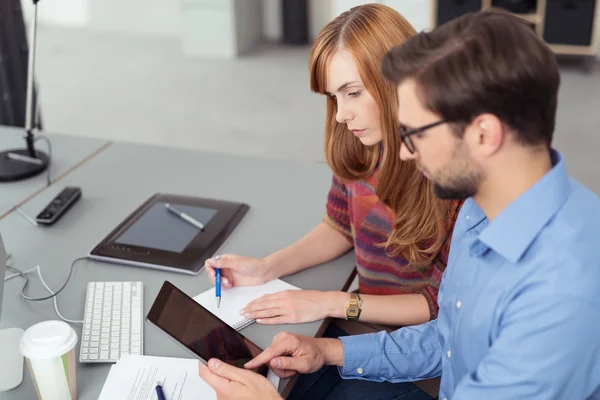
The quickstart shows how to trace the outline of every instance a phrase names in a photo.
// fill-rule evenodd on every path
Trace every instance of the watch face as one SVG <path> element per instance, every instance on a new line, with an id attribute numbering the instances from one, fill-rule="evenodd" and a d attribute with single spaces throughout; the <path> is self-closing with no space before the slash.
<path id="1" fill-rule="evenodd" d="M 354 306 L 350 306 L 348 309 L 348 313 L 347 311 L 348 316 L 352 317 L 356 317 L 358 314 L 358 307 Z"/>

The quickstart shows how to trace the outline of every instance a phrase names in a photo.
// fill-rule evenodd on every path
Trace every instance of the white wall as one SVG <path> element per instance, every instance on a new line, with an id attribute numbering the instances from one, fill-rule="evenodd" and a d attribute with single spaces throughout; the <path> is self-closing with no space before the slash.
<path id="1" fill-rule="evenodd" d="M 86 0 L 91 2 L 90 7 L 90 20 L 89 27 L 94 30 L 138 34 L 143 35 L 167 37 L 179 37 L 181 32 L 181 8 L 182 0 Z"/>
<path id="2" fill-rule="evenodd" d="M 38 23 L 45 23 L 68 26 L 86 26 L 89 22 L 90 13 L 89 4 L 89 0 L 43 0 L 38 3 Z M 30 0 L 21 0 L 21 3 L 25 18 L 29 19 L 33 10 L 33 2 Z"/>
<path id="3" fill-rule="evenodd" d="M 187 0 L 41 0 L 38 6 L 39 22 L 58 25 L 88 27 L 94 30 L 177 38 L 181 35 L 182 17 L 181 19 L 182 6 Z M 309 0 L 309 34 L 311 39 L 315 38 L 322 27 L 340 13 L 354 6 L 370 2 L 378 2 L 387 4 L 401 12 L 418 30 L 429 29 L 430 2 L 426 0 L 374 0 L 370 1 L 350 0 Z M 278 41 L 282 38 L 281 15 L 281 0 L 262 0 L 262 33 L 264 38 L 271 41 Z M 33 6 L 31 0 L 21 0 L 25 14 L 29 15 Z"/>
<path id="4" fill-rule="evenodd" d="M 430 29 L 431 2 L 428 0 L 377 0 L 371 1 L 349 0 L 331 0 L 331 12 L 334 17 L 355 6 L 368 3 L 383 3 L 393 8 L 403 15 L 413 26 L 418 31 Z"/>

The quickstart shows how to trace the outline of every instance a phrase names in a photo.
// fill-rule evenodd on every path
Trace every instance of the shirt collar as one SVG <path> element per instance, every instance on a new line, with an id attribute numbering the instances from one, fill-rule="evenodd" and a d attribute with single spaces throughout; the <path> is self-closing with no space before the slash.
<path id="1" fill-rule="evenodd" d="M 516 263 L 523 255 L 545 225 L 556 213 L 566 200 L 569 194 L 570 183 L 563 157 L 557 150 L 551 150 L 552 169 L 546 173 L 543 177 L 524 193 L 505 208 L 479 235 L 478 240 L 501 255 L 512 263 Z"/>

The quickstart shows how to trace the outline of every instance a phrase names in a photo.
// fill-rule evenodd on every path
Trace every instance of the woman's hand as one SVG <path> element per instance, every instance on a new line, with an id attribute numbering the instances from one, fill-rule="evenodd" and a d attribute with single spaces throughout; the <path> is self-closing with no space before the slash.
<path id="1" fill-rule="evenodd" d="M 215 284 L 215 268 L 221 268 L 221 282 L 224 287 L 243 286 L 250 286 L 262 284 L 275 278 L 272 272 L 270 263 L 264 259 L 254 258 L 230 254 L 220 255 L 219 261 L 215 258 L 208 259 L 205 264 L 205 268 L 212 283 Z"/>
<path id="2" fill-rule="evenodd" d="M 341 317 L 350 296 L 347 292 L 327 292 L 308 290 L 289 290 L 273 294 L 265 295 L 249 303 L 240 313 L 247 319 L 256 319 L 257 323 L 268 324 L 301 323 L 317 321 L 329 317 Z"/>

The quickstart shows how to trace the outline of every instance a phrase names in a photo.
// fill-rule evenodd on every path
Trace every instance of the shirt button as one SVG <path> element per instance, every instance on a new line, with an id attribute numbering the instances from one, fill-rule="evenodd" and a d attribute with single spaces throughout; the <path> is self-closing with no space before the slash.
<path id="1" fill-rule="evenodd" d="M 451 356 L 451 352 L 449 349 L 447 352 L 447 357 L 450 358 Z"/>
<path id="2" fill-rule="evenodd" d="M 457 301 L 456 306 L 456 308 L 460 309 L 462 305 L 462 302 L 461 301 Z"/>
<path id="3" fill-rule="evenodd" d="M 469 214 L 468 216 L 467 214 L 466 219 L 469 220 L 470 218 Z"/>
<path id="4" fill-rule="evenodd" d="M 357 371 L 358 374 L 363 374 L 363 372 L 364 372 L 362 368 L 358 368 Z"/>

